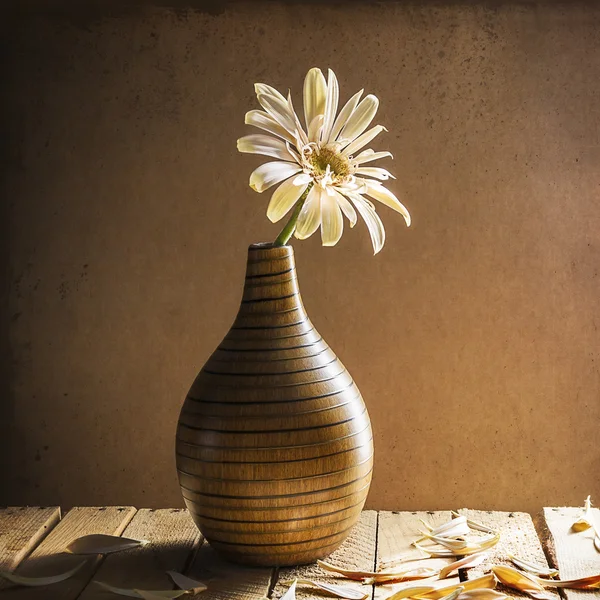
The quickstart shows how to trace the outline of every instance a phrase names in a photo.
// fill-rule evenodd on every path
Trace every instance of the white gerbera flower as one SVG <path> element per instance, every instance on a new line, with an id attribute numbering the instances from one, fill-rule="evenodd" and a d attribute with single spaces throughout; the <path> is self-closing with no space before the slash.
<path id="1" fill-rule="evenodd" d="M 369 230 L 375 253 L 380 252 L 385 240 L 385 230 L 373 204 L 366 196 L 385 204 L 402 215 L 409 227 L 410 216 L 406 208 L 381 182 L 394 177 L 385 168 L 364 165 L 378 159 L 392 156 L 390 152 L 364 149 L 385 127 L 377 125 L 366 131 L 375 116 L 379 103 L 375 95 L 368 95 L 361 101 L 362 90 L 353 95 L 338 114 L 339 88 L 335 74 L 329 69 L 327 83 L 320 69 L 314 67 L 307 73 L 304 84 L 304 113 L 306 130 L 302 125 L 294 109 L 290 93 L 287 99 L 271 86 L 259 83 L 255 84 L 257 98 L 264 110 L 252 110 L 246 114 L 245 122 L 268 133 L 244 136 L 237 141 L 237 147 L 240 152 L 266 155 L 278 159 L 260 166 L 250 175 L 250 186 L 258 193 L 280 184 L 273 194 L 266 214 L 273 223 L 279 221 L 295 206 L 292 216 L 274 245 L 285 245 L 293 233 L 297 239 L 306 239 L 320 227 L 323 246 L 334 246 L 343 234 L 343 214 L 347 217 L 352 228 L 356 223 L 358 212 L 365 221 Z"/>

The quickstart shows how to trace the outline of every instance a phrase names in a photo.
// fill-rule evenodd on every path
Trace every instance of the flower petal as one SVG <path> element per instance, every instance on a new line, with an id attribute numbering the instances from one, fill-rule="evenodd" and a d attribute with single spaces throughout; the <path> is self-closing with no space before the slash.
<path id="1" fill-rule="evenodd" d="M 260 94 L 273 96 L 285 102 L 285 97 L 273 87 L 267 84 L 260 83 L 256 83 L 254 87 L 255 88 L 255 92 L 257 96 Z"/>
<path id="2" fill-rule="evenodd" d="M 245 124 L 253 126 L 268 132 L 294 144 L 296 143 L 295 137 L 275 121 L 270 115 L 263 111 L 259 110 L 251 110 L 245 114 Z"/>
<path id="3" fill-rule="evenodd" d="M 319 115 L 323 115 L 325 111 L 325 105 L 327 93 L 327 85 L 324 76 L 319 68 L 313 68 L 308 71 L 305 80 L 303 93 L 305 121 L 308 129 L 315 118 Z"/>
<path id="4" fill-rule="evenodd" d="M 334 141 L 337 139 L 338 135 L 350 117 L 357 105 L 364 90 L 361 90 L 351 97 L 340 112 L 335 121 L 330 134 L 330 140 Z"/>
<path id="5" fill-rule="evenodd" d="M 259 154 L 278 158 L 285 161 L 296 160 L 296 158 L 288 149 L 285 142 L 280 139 L 271 136 L 259 134 L 252 134 L 241 138 L 237 140 L 237 148 L 239 152 L 246 153 Z"/>
<path id="6" fill-rule="evenodd" d="M 308 131 L 308 138 L 310 142 L 316 142 L 320 139 L 321 129 L 323 124 L 324 116 L 322 115 L 317 115 L 311 122 Z"/>
<path id="7" fill-rule="evenodd" d="M 323 246 L 335 246 L 343 234 L 343 219 L 342 212 L 334 194 L 338 194 L 333 190 L 329 189 L 321 195 L 321 237 Z"/>
<path id="8" fill-rule="evenodd" d="M 375 152 L 371 149 L 369 149 L 362 152 L 352 159 L 353 164 L 358 165 L 362 164 L 383 158 L 388 157 L 393 158 L 393 155 L 389 151 Z"/>
<path id="9" fill-rule="evenodd" d="M 405 206 L 397 199 L 395 195 L 380 183 L 375 181 L 363 179 L 362 181 L 365 185 L 367 189 L 366 194 L 398 212 L 403 216 L 408 227 L 411 223 L 411 218 L 409 213 Z"/>
<path id="10" fill-rule="evenodd" d="M 261 193 L 267 189 L 301 171 L 301 167 L 297 163 L 278 161 L 265 163 L 252 172 L 249 183 L 250 187 L 257 192 Z"/>
<path id="11" fill-rule="evenodd" d="M 272 196 L 267 211 L 267 216 L 273 223 L 278 221 L 286 215 L 305 191 L 308 184 L 294 185 L 294 179 L 288 179 L 281 184 L 275 191 Z"/>
<path id="12" fill-rule="evenodd" d="M 367 95 L 356 108 L 346 123 L 339 136 L 340 139 L 345 139 L 351 142 L 363 132 L 369 125 L 373 119 L 377 111 L 379 105 L 379 101 L 377 97 L 373 95 Z"/>
<path id="13" fill-rule="evenodd" d="M 382 131 L 388 131 L 384 126 L 377 125 L 361 135 L 343 149 L 342 154 L 346 156 L 350 156 L 362 148 L 373 139 Z"/>
<path id="14" fill-rule="evenodd" d="M 297 115 L 294 109 L 292 100 L 291 93 L 288 93 L 288 100 L 287 100 L 290 112 L 296 127 L 296 135 L 298 139 L 301 144 L 298 145 L 299 148 L 307 144 L 309 140 L 306 133 L 303 128 Z"/>
<path id="15" fill-rule="evenodd" d="M 321 139 L 325 142 L 330 141 L 330 134 L 334 123 L 339 101 L 339 87 L 337 79 L 334 72 L 330 69 L 328 71 L 327 94 L 324 117 L 323 128 L 321 132 Z"/>
<path id="16" fill-rule="evenodd" d="M 273 119 L 291 134 L 295 135 L 296 126 L 288 104 L 286 99 L 282 100 L 274 96 L 263 94 L 259 94 L 258 99 L 261 105 Z"/>
<path id="17" fill-rule="evenodd" d="M 347 217 L 350 223 L 350 228 L 354 227 L 357 221 L 357 215 L 355 209 L 345 196 L 334 188 L 330 188 L 340 207 L 345 216 Z"/>
<path id="18" fill-rule="evenodd" d="M 390 178 L 395 179 L 395 177 L 387 170 L 383 168 L 377 167 L 361 167 L 356 170 L 355 173 L 360 175 L 372 177 L 381 180 L 387 180 Z"/>
<path id="19" fill-rule="evenodd" d="M 382 249 L 385 242 L 385 232 L 382 221 L 374 209 L 368 201 L 358 194 L 348 194 L 367 226 L 373 246 L 374 254 L 376 254 Z"/>
<path id="20" fill-rule="evenodd" d="M 320 186 L 314 185 L 310 191 L 303 207 L 298 217 L 296 228 L 294 234 L 297 239 L 305 239 L 311 236 L 318 228 L 321 222 L 321 200 L 322 190 Z"/>
<path id="21" fill-rule="evenodd" d="M 301 185 L 306 183 L 307 184 L 313 180 L 313 179 L 311 175 L 307 173 L 301 173 L 301 174 L 297 176 L 294 180 L 294 185 Z"/>

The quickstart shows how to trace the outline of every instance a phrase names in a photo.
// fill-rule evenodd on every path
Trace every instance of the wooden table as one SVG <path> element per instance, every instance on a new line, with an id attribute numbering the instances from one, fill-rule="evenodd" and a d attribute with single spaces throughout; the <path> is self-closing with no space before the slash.
<path id="1" fill-rule="evenodd" d="M 0 600 L 85 600 L 119 598 L 92 583 L 101 580 L 120 587 L 150 589 L 173 589 L 165 570 L 177 570 L 200 580 L 210 587 L 198 597 L 204 600 L 279 598 L 287 588 L 279 582 L 299 577 L 364 588 L 361 584 L 327 574 L 315 565 L 281 569 L 242 567 L 222 561 L 202 538 L 185 509 L 136 509 L 132 507 L 81 507 L 69 509 L 63 516 L 59 507 L 0 508 L 0 570 L 12 570 L 24 575 L 45 575 L 66 571 L 82 557 L 59 553 L 75 538 L 92 533 L 102 533 L 148 540 L 149 544 L 115 554 L 93 557 L 87 566 L 70 579 L 55 585 L 41 588 L 16 588 L 0 582 Z M 573 508 L 546 508 L 537 520 L 539 536 L 529 515 L 524 513 L 491 512 L 462 509 L 460 513 L 502 532 L 501 542 L 490 551 L 494 564 L 507 563 L 506 553 L 511 552 L 527 559 L 557 567 L 565 579 L 600 573 L 600 556 L 586 534 L 569 535 L 569 528 L 581 511 Z M 359 522 L 344 545 L 327 560 L 339 566 L 363 570 L 372 570 L 385 561 L 408 550 L 422 527 L 421 518 L 436 526 L 450 519 L 450 512 L 388 512 L 364 511 Z M 566 600 L 600 600 L 600 592 L 564 591 Z M 399 584 L 371 587 L 371 600 L 382 600 L 397 588 Z M 299 586 L 297 595 L 299 599 L 327 597 L 316 590 Z M 460 573 L 461 581 L 480 576 L 486 565 Z M 520 595 L 511 590 L 502 590 L 515 597 Z"/>

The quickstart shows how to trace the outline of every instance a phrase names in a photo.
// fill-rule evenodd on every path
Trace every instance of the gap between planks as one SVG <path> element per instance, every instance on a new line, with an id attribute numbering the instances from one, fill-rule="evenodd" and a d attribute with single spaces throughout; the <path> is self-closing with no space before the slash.
<path id="1" fill-rule="evenodd" d="M 59 507 L 8 507 L 0 509 L 0 570 L 13 572 L 23 560 L 33 551 L 56 525 L 60 521 L 61 513 Z M 4 587 L 6 582 L 0 580 L 0 590 Z"/>
<path id="2" fill-rule="evenodd" d="M 27 576 L 37 576 L 52 575 L 66 571 L 85 561 L 85 565 L 67 580 L 53 585 L 51 597 L 48 589 L 31 587 L 27 588 L 11 587 L 2 591 L 2 600 L 48 600 L 48 598 L 59 598 L 63 600 L 75 600 L 93 576 L 102 559 L 100 555 L 85 557 L 64 553 L 64 549 L 74 540 L 82 536 L 94 533 L 121 535 L 137 510 L 132 507 L 98 507 L 72 508 L 21 564 L 16 568 L 16 573 Z"/>
<path id="3" fill-rule="evenodd" d="M 540 532 L 548 552 L 549 559 L 553 566 L 559 570 L 561 579 L 571 579 L 600 574 L 600 552 L 594 547 L 593 534 L 589 530 L 582 532 L 573 532 L 571 528 L 573 523 L 583 514 L 583 508 L 545 507 L 541 516 Z M 561 589 L 562 594 L 566 600 L 600 600 L 600 590 L 594 592 L 574 589 Z M 592 517 L 600 528 L 600 510 L 592 507 Z"/>

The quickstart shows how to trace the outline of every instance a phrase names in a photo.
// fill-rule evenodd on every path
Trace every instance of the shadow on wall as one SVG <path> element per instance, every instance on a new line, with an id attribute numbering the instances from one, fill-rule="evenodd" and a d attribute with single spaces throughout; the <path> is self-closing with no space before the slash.
<path id="1" fill-rule="evenodd" d="M 140 8 L 148 7 L 167 8 L 184 11 L 191 10 L 210 15 L 218 15 L 237 5 L 252 3 L 258 5 L 267 3 L 295 6 L 326 5 L 332 7 L 341 7 L 355 4 L 362 5 L 387 3 L 408 6 L 461 6 L 478 5 L 493 8 L 503 6 L 527 6 L 564 5 L 566 0 L 165 0 L 136 0 L 128 2 L 121 0 L 90 0 L 83 5 L 79 0 L 3 0 L 0 4 L 3 8 L 16 11 L 20 14 L 27 14 L 31 12 L 64 17 L 70 20 L 81 22 L 92 19 L 121 16 L 137 13 Z M 596 0 L 569 0 L 568 5 L 591 6 L 597 4 Z"/>
<path id="2" fill-rule="evenodd" d="M 0 323 L 0 473 L 6 481 L 11 460 L 9 454 L 12 445 L 11 430 L 14 423 L 14 398 L 12 394 L 10 378 L 12 357 L 11 353 L 9 328 L 11 316 L 9 302 L 10 280 L 9 246 L 10 226 L 10 196 L 5 177 L 6 173 L 2 172 L 0 176 L 0 267 L 1 271 L 0 294 L 0 309 L 2 316 Z M 7 135 L 1 135 L 0 140 L 0 163 L 7 171 L 15 166 L 14 157 L 11 152 L 11 142 Z M 0 129 L 4 132 L 8 129 L 4 126 L 9 119 L 10 109 L 3 94 L 4 102 L 0 103 Z M 0 36 L 0 64 L 7 65 L 8 43 L 5 35 Z M 0 486 L 0 505 L 8 504 L 9 500 L 7 486 Z M 2 73 L 5 82 L 7 73 Z"/>

